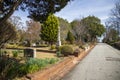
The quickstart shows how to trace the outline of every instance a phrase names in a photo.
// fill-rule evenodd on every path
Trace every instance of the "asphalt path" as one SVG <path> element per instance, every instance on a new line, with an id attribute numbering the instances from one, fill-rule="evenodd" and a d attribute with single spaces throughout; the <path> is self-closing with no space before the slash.
<path id="1" fill-rule="evenodd" d="M 60 80 L 120 80 L 120 51 L 106 44 L 102 43 L 98 43 L 92 51 L 81 61 L 80 61 L 78 65 L 66 75 L 65 75 L 63 79 Z"/>

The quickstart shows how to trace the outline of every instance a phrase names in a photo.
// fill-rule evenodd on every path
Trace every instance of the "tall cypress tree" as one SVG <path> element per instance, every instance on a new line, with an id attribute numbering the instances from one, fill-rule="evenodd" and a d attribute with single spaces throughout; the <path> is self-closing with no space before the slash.
<path id="1" fill-rule="evenodd" d="M 70 31 L 68 31 L 66 40 L 72 44 L 73 44 L 73 43 L 75 39 L 73 35 Z"/>
<path id="2" fill-rule="evenodd" d="M 41 35 L 40 35 L 42 40 L 43 40 L 50 43 L 51 45 L 57 41 L 58 30 L 59 22 L 57 18 L 58 17 L 56 17 L 52 14 L 50 14 L 45 22 L 43 23 L 41 31 Z"/>

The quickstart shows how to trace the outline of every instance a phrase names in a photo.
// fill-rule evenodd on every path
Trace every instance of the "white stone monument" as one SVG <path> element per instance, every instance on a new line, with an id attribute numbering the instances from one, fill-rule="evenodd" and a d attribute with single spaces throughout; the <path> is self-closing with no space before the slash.
<path id="1" fill-rule="evenodd" d="M 58 27 L 58 34 L 57 43 L 57 47 L 61 46 L 60 34 L 60 27 Z"/>

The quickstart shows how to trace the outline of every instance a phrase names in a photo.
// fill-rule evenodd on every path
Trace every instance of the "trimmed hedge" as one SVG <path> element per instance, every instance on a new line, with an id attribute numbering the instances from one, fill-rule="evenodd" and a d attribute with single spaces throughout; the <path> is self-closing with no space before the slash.
<path id="1" fill-rule="evenodd" d="M 74 51 L 72 47 L 68 45 L 64 45 L 66 46 L 61 46 L 60 51 L 61 51 L 61 55 L 62 53 L 65 57 L 66 56 L 73 54 Z"/>

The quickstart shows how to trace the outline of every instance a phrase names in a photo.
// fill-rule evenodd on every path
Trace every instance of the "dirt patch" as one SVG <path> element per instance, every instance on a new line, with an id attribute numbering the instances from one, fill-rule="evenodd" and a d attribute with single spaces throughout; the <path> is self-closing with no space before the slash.
<path id="1" fill-rule="evenodd" d="M 36 58 L 44 59 L 45 58 L 57 58 L 56 54 L 54 53 L 41 52 L 37 52 L 36 54 Z"/>

